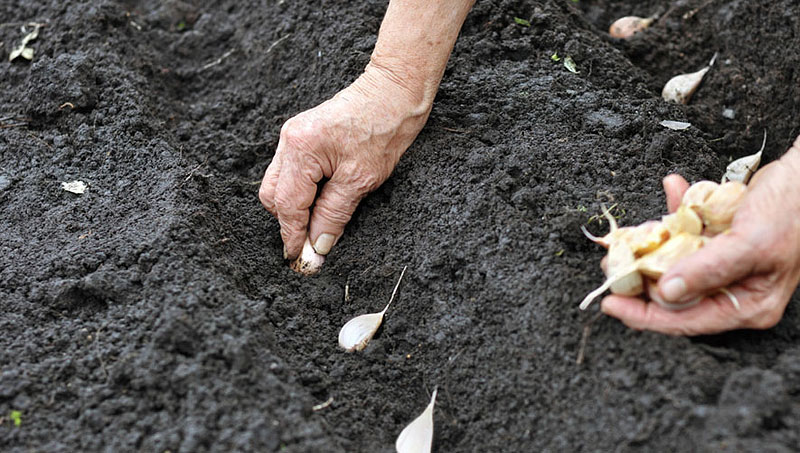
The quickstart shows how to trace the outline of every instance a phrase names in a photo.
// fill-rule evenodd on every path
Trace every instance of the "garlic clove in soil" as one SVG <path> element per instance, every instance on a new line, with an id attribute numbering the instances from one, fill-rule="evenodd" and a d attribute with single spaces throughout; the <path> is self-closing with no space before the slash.
<path id="1" fill-rule="evenodd" d="M 426 408 L 416 419 L 406 426 L 397 438 L 395 446 L 398 453 L 430 453 L 433 439 L 433 411 L 437 394 L 437 389 L 434 389 L 430 402 Z"/>
<path id="2" fill-rule="evenodd" d="M 743 183 L 735 181 L 729 181 L 718 186 L 711 194 L 700 208 L 699 214 L 703 221 L 706 234 L 713 235 L 721 233 L 730 228 L 734 216 L 745 195 L 746 187 Z"/>
<path id="3" fill-rule="evenodd" d="M 634 34 L 647 28 L 653 23 L 654 19 L 653 17 L 645 18 L 634 16 L 626 16 L 615 21 L 609 28 L 609 33 L 612 37 L 624 39 L 630 39 Z"/>
<path id="4" fill-rule="evenodd" d="M 308 237 L 306 239 L 301 254 L 294 260 L 290 262 L 290 268 L 297 272 L 308 276 L 316 274 L 320 271 L 325 260 L 325 256 L 317 254 L 314 250 Z"/>
<path id="5" fill-rule="evenodd" d="M 758 168 L 760 164 L 763 151 L 765 147 L 767 135 L 765 131 L 761 149 L 755 154 L 743 157 L 732 162 L 727 166 L 726 171 L 721 182 L 735 181 L 747 184 L 751 176 Z"/>
<path id="6" fill-rule="evenodd" d="M 709 70 L 714 63 L 717 55 L 715 54 L 708 66 L 696 72 L 686 74 L 682 74 L 674 77 L 667 82 L 662 91 L 662 98 L 667 101 L 682 104 L 687 104 Z"/>
<path id="7" fill-rule="evenodd" d="M 356 317 L 347 322 L 340 331 L 338 337 L 338 345 L 348 352 L 359 351 L 364 349 L 377 331 L 381 324 L 384 316 L 395 296 L 400 283 L 408 266 L 405 266 L 392 293 L 390 300 L 381 312 L 362 315 Z"/>

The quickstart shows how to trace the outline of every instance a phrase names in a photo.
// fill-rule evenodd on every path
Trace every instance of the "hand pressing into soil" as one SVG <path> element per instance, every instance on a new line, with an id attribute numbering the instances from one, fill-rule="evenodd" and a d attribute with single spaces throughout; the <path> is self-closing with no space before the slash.
<path id="1" fill-rule="evenodd" d="M 619 319 L 629 327 L 642 330 L 650 330 L 675 335 L 691 335 L 712 334 L 740 328 L 767 329 L 777 324 L 800 280 L 800 184 L 795 180 L 800 171 L 800 136 L 791 149 L 779 160 L 758 171 L 750 182 L 748 192 L 736 214 L 730 231 L 715 237 L 696 253 L 684 259 L 659 279 L 659 286 L 663 299 L 670 303 L 681 303 L 702 295 L 708 295 L 699 304 L 685 310 L 672 311 L 636 298 L 612 295 L 605 298 L 602 303 L 603 312 Z M 674 212 L 689 184 L 679 175 L 670 175 L 663 181 L 670 212 Z M 726 295 L 717 290 L 726 287 L 735 295 L 742 307 L 737 310 Z"/>
<path id="2" fill-rule="evenodd" d="M 259 193 L 262 204 L 279 220 L 284 247 L 284 258 L 293 259 L 299 255 L 307 236 L 318 254 L 326 255 L 340 238 L 360 200 L 383 183 L 390 175 L 402 155 L 414 140 L 426 121 L 453 45 L 466 16 L 474 0 L 391 0 L 383 21 L 371 60 L 364 73 L 352 84 L 324 103 L 290 119 L 283 126 L 275 155 L 264 176 Z M 316 201 L 318 184 L 327 178 Z"/>
<path id="3" fill-rule="evenodd" d="M 317 254 L 327 255 L 339 238 L 361 199 L 382 184 L 390 175 L 404 152 L 410 145 L 424 125 L 430 111 L 431 103 L 416 96 L 406 87 L 382 69 L 371 66 L 355 82 L 326 102 L 287 121 L 282 128 L 279 142 L 275 155 L 264 176 L 259 194 L 262 205 L 279 220 L 286 258 L 292 259 L 298 255 L 308 234 Z M 316 200 L 317 184 L 324 178 L 328 178 Z"/>

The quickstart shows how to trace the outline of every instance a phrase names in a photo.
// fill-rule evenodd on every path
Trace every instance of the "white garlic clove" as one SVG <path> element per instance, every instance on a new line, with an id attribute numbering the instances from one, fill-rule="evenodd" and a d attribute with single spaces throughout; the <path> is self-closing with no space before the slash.
<path id="1" fill-rule="evenodd" d="M 381 325 L 385 310 L 378 313 L 365 314 L 352 319 L 345 324 L 339 332 L 338 341 L 340 347 L 350 352 L 363 350 Z"/>
<path id="2" fill-rule="evenodd" d="M 730 228 L 735 214 L 744 198 L 746 193 L 747 186 L 740 182 L 731 181 L 719 185 L 711 194 L 700 209 L 699 213 L 705 226 L 705 234 L 714 235 L 721 233 Z"/>
<path id="3" fill-rule="evenodd" d="M 662 98 L 669 102 L 673 102 L 683 104 L 687 104 L 692 96 L 699 86 L 707 72 L 709 71 L 715 60 L 717 55 L 715 54 L 708 66 L 696 72 L 686 74 L 682 74 L 674 77 L 667 82 L 662 91 Z"/>
<path id="4" fill-rule="evenodd" d="M 697 211 L 704 205 L 706 201 L 719 186 L 716 182 L 710 181 L 700 181 L 690 186 L 684 194 L 681 201 L 681 205 Z"/>
<path id="5" fill-rule="evenodd" d="M 644 18 L 636 16 L 626 16 L 615 21 L 609 28 L 609 33 L 612 37 L 624 39 L 628 39 L 634 35 L 634 34 L 647 28 L 653 23 L 654 18 Z"/>
<path id="6" fill-rule="evenodd" d="M 308 276 L 316 274 L 320 271 L 325 260 L 325 256 L 316 253 L 314 250 L 308 237 L 306 239 L 301 254 L 289 264 L 291 269 L 297 272 Z"/>
<path id="7" fill-rule="evenodd" d="M 743 157 L 732 162 L 727 166 L 726 171 L 721 182 L 735 181 L 747 184 L 751 176 L 758 168 L 760 164 L 762 155 L 766 142 L 766 129 L 765 131 L 761 149 L 755 154 Z"/>
<path id="8" fill-rule="evenodd" d="M 339 333 L 338 340 L 339 346 L 349 352 L 363 350 L 377 331 L 382 322 L 384 315 L 392 303 L 407 268 L 405 265 L 393 290 L 390 300 L 381 312 L 362 315 L 356 317 L 347 322 L 342 328 Z"/>
<path id="9" fill-rule="evenodd" d="M 698 250 L 704 245 L 704 241 L 701 237 L 687 233 L 681 233 L 671 238 L 660 247 L 654 251 L 641 257 L 636 263 L 636 268 L 645 276 L 656 279 L 659 278 L 682 259 Z"/>
<path id="10" fill-rule="evenodd" d="M 404 428 L 398 437 L 395 444 L 397 453 L 430 453 L 432 446 L 434 425 L 433 424 L 433 411 L 437 394 L 437 389 L 434 389 L 430 402 L 424 411 L 417 418 Z"/>
<path id="11" fill-rule="evenodd" d="M 681 233 L 688 233 L 694 235 L 699 235 L 702 233 L 703 223 L 696 211 L 685 205 L 681 205 L 676 212 L 662 217 L 662 222 L 669 232 L 670 236 L 675 236 Z"/>
<path id="12" fill-rule="evenodd" d="M 620 241 L 611 245 L 609 248 L 607 263 L 607 275 L 614 275 L 625 269 L 629 268 L 634 264 L 636 259 L 633 252 L 628 244 Z M 633 271 L 621 277 L 610 285 L 610 291 L 615 294 L 621 295 L 632 296 L 642 293 L 643 289 L 643 285 L 642 278 L 638 271 Z"/>

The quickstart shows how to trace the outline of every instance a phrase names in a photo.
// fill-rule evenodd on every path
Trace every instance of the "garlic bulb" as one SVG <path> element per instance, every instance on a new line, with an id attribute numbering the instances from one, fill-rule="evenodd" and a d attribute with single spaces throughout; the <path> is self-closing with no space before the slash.
<path id="1" fill-rule="evenodd" d="M 734 216 L 745 195 L 746 187 L 742 182 L 730 181 L 722 184 L 715 190 L 711 194 L 700 208 L 699 214 L 702 219 L 705 226 L 705 233 L 711 235 L 719 234 L 730 228 Z"/>
<path id="2" fill-rule="evenodd" d="M 325 256 L 317 254 L 314 250 L 309 238 L 306 238 L 301 254 L 294 260 L 290 264 L 290 268 L 295 271 L 304 275 L 310 276 L 319 272 L 325 260 Z"/>
<path id="3" fill-rule="evenodd" d="M 674 77 L 667 82 L 662 91 L 662 98 L 668 101 L 683 104 L 687 104 L 692 96 L 699 86 L 706 74 L 714 63 L 717 55 L 715 54 L 708 66 L 696 72 L 686 74 L 682 74 Z"/>
<path id="4" fill-rule="evenodd" d="M 721 182 L 731 181 L 735 181 L 747 184 L 750 178 L 760 165 L 762 153 L 765 147 L 767 135 L 765 130 L 761 149 L 755 154 L 743 157 L 732 162 L 727 166 L 726 171 Z"/>
<path id="5" fill-rule="evenodd" d="M 609 28 L 609 33 L 612 37 L 624 39 L 628 39 L 634 35 L 634 34 L 647 28 L 653 23 L 654 18 L 644 18 L 636 16 L 626 16 L 615 21 Z"/>
<path id="6" fill-rule="evenodd" d="M 345 324 L 340 331 L 338 337 L 338 345 L 349 352 L 363 350 L 381 325 L 384 315 L 393 301 L 396 293 L 407 267 L 405 266 L 392 293 L 390 300 L 381 312 L 362 315 L 352 319 Z"/>
<path id="7" fill-rule="evenodd" d="M 416 419 L 406 426 L 397 438 L 395 446 L 398 453 L 430 453 L 432 447 L 433 435 L 433 411 L 438 389 L 434 389 L 430 402 L 422 413 Z"/>

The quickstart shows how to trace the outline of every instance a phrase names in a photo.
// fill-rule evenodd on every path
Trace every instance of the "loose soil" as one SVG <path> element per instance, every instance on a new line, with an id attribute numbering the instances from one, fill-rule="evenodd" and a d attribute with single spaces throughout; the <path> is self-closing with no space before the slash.
<path id="1" fill-rule="evenodd" d="M 0 61 L 0 367 L 0 444 L 3 451 L 182 451 L 391 452 L 396 434 L 422 410 L 437 386 L 435 452 L 504 451 L 796 451 L 800 442 L 800 313 L 797 293 L 777 328 L 698 338 L 677 338 L 628 330 L 616 320 L 577 310 L 578 301 L 603 279 L 598 263 L 604 251 L 584 238 L 579 229 L 606 203 L 615 203 L 623 224 L 635 224 L 665 212 L 660 178 L 674 171 L 692 180 L 720 178 L 727 161 L 756 151 L 767 128 L 766 162 L 779 157 L 800 132 L 800 4 L 790 0 L 570 1 L 481 0 L 471 12 L 451 58 L 429 122 L 387 183 L 365 200 L 320 275 L 308 279 L 294 274 L 282 261 L 278 225 L 257 202 L 258 183 L 274 152 L 282 122 L 345 88 L 368 62 L 386 1 L 35 1 L 19 0 L 0 4 L 2 55 L 22 39 L 21 23 L 43 21 L 33 63 Z M 409 269 L 383 327 L 363 353 L 345 355 L 336 345 L 337 330 L 354 315 L 380 310 L 404 265 Z M 701 69 L 716 51 L 720 56 L 688 107 L 662 102 L 659 89 L 672 75 Z M 609 38 L 605 30 L 617 16 L 657 14 L 660 22 L 626 43 Z M 89 184 L 83 196 L 63 191 L 59 183 L 77 179 Z M 694 127 L 677 133 L 658 125 L 664 119 L 690 121 Z M 576 364 L 585 325 L 592 321 L 582 364 Z M 573 57 L 577 75 L 550 57 Z M 592 221 L 589 228 L 598 233 L 606 226 Z"/>

